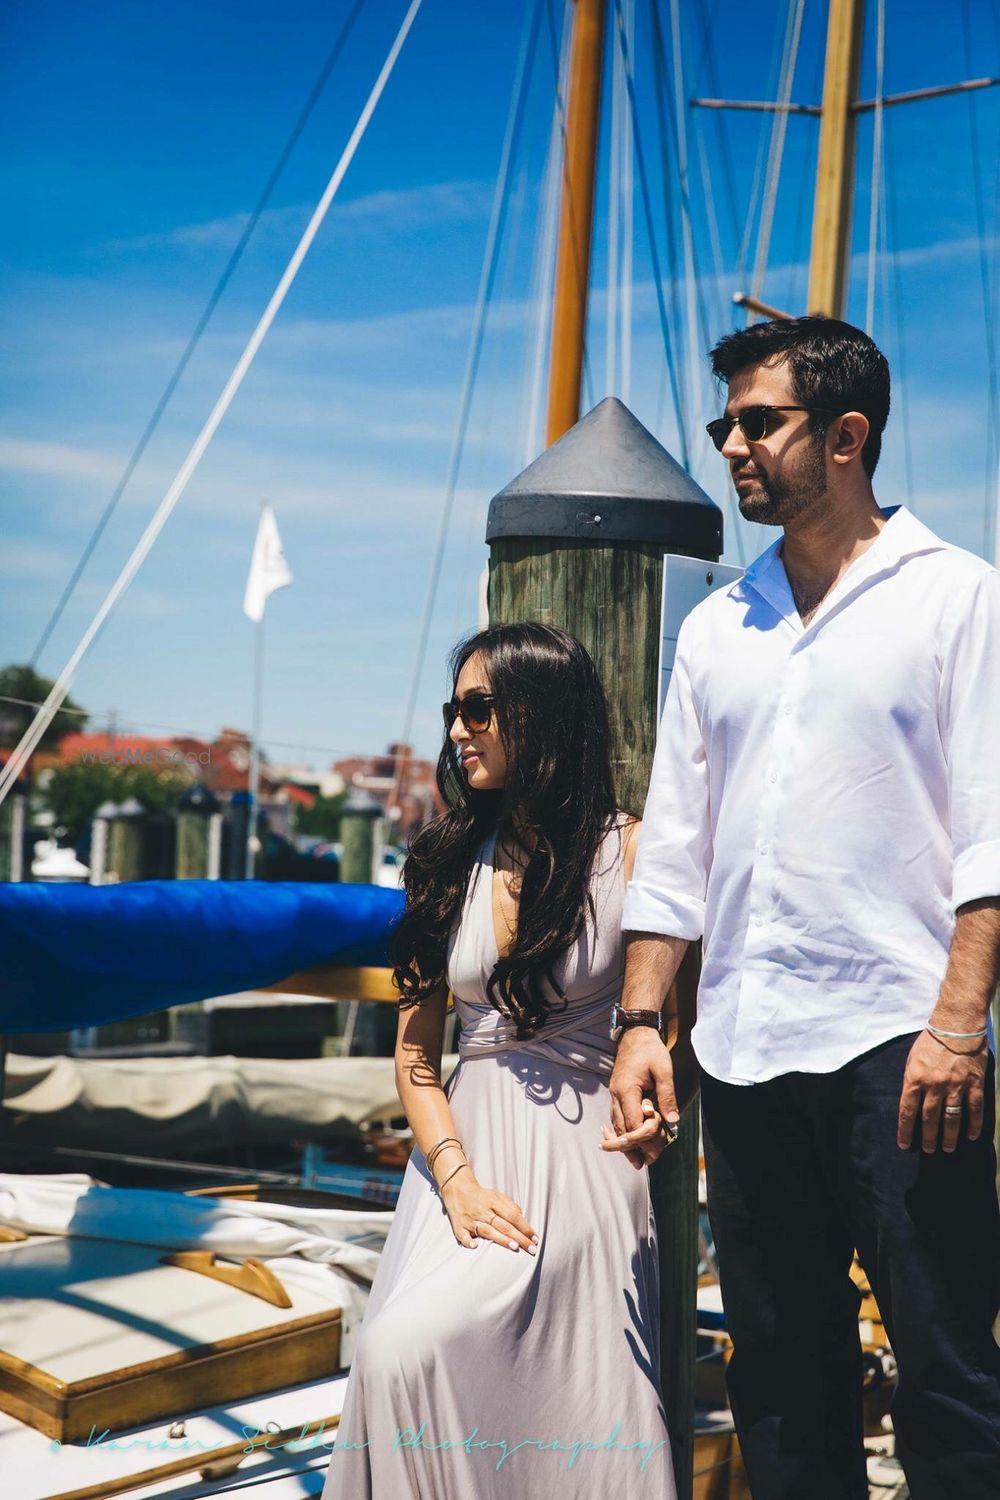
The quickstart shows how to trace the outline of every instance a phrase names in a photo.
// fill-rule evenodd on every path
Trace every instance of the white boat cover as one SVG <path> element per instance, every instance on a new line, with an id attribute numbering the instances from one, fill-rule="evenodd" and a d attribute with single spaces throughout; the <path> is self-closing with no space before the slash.
<path id="1" fill-rule="evenodd" d="M 8 1056 L 5 1107 L 9 1113 L 31 1117 L 32 1140 L 72 1139 L 75 1146 L 106 1144 L 109 1134 L 135 1148 L 144 1145 L 266 1143 L 304 1132 L 317 1141 L 355 1136 L 357 1125 L 403 1114 L 395 1089 L 393 1058 L 262 1059 L 227 1056 L 182 1058 L 88 1059 L 31 1056 L 13 1053 Z M 443 1058 L 443 1077 L 447 1080 L 458 1059 L 454 1054 Z"/>
<path id="2" fill-rule="evenodd" d="M 321 1292 L 342 1309 L 342 1362 L 350 1364 L 356 1331 L 393 1214 L 391 1210 L 301 1208 L 270 1203 L 185 1196 L 175 1192 L 130 1188 L 109 1188 L 82 1174 L 26 1175 L 0 1174 L 0 1223 L 26 1232 L 132 1243 L 173 1250 L 206 1249 L 235 1262 L 253 1256 L 266 1260 L 279 1278 Z"/>

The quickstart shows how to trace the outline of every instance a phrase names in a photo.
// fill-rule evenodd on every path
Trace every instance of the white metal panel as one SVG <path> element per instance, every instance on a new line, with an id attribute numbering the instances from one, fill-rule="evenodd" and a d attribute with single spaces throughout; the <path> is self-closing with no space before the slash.
<path id="1" fill-rule="evenodd" d="M 673 667 L 677 640 L 683 621 L 695 607 L 717 589 L 727 587 L 742 576 L 744 569 L 680 555 L 666 554 L 663 561 L 663 583 L 661 613 L 658 720 L 662 711 Z"/>

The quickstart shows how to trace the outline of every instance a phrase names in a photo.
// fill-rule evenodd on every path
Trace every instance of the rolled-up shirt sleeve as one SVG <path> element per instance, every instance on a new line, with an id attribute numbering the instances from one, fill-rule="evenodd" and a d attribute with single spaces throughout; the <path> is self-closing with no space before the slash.
<path id="1" fill-rule="evenodd" d="M 633 878 L 628 885 L 621 926 L 628 931 L 658 933 L 693 940 L 700 938 L 704 930 L 707 879 L 711 853 L 708 769 L 701 727 L 693 694 L 689 667 L 690 629 L 686 621 L 679 634 L 674 665 L 660 724 Z"/>
<path id="2" fill-rule="evenodd" d="M 940 683 L 939 722 L 947 765 L 953 860 L 952 904 L 955 909 L 970 901 L 1000 895 L 1000 763 L 997 758 L 1000 729 L 1000 574 L 995 569 L 984 572 L 956 606 L 944 646 Z"/>

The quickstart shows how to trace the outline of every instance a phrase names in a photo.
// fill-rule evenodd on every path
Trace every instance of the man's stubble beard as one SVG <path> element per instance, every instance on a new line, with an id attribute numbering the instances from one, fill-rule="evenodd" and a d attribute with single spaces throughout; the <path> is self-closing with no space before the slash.
<path id="1" fill-rule="evenodd" d="M 738 496 L 738 506 L 745 519 L 763 525 L 783 526 L 821 504 L 826 496 L 825 433 L 816 433 L 811 439 L 798 471 L 789 482 L 780 476 L 758 477 L 757 488 Z"/>

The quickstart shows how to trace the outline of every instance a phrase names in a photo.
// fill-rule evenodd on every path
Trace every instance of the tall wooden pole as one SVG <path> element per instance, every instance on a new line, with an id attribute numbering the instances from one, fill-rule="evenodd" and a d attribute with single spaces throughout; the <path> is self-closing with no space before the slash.
<path id="1" fill-rule="evenodd" d="M 605 0 L 575 0 L 567 107 L 563 182 L 552 330 L 550 385 L 546 443 L 553 444 L 579 419 L 589 282 L 596 175 L 596 166 L 605 25 Z"/>
<path id="2" fill-rule="evenodd" d="M 864 0 L 830 0 L 812 239 L 808 301 L 809 311 L 842 319 L 845 310 L 855 163 L 856 111 L 864 17 Z"/>
<path id="3" fill-rule="evenodd" d="M 487 533 L 490 550 L 489 615 L 491 624 L 533 620 L 562 627 L 582 641 L 595 662 L 608 697 L 613 731 L 613 759 L 620 807 L 642 816 L 656 740 L 663 555 L 675 552 L 717 561 L 722 551 L 722 518 L 718 508 L 618 399 L 608 397 L 506 487 L 491 502 Z M 690 1500 L 692 1493 L 698 1239 L 698 1110 L 695 1104 L 686 1111 L 678 1143 L 650 1169 L 650 1189 L 656 1223 L 660 1295 L 659 1367 L 679 1500 Z M 698 955 L 692 947 L 678 980 L 680 1004 L 690 1010 L 698 977 Z"/>

